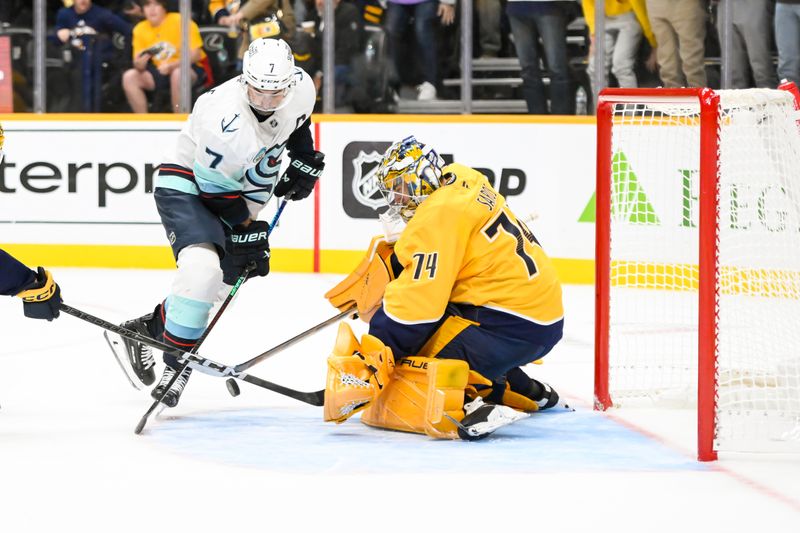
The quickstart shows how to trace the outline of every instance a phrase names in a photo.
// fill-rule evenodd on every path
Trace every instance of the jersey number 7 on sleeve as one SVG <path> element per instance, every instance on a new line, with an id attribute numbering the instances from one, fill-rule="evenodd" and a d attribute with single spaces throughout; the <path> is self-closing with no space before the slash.
<path id="1" fill-rule="evenodd" d="M 210 149 L 210 148 L 206 147 L 205 151 L 209 155 L 213 157 L 213 159 L 210 165 L 210 169 L 215 169 L 221 161 L 223 159 L 223 155 Z"/>
<path id="2" fill-rule="evenodd" d="M 516 223 L 512 221 L 504 211 L 501 211 L 499 216 L 492 221 L 483 229 L 483 233 L 487 236 L 490 242 L 494 241 L 498 233 L 501 228 L 507 233 L 515 238 L 517 242 L 515 253 L 523 260 L 530 279 L 538 273 L 536 264 L 533 258 L 525 252 L 524 245 L 526 240 L 532 245 L 539 245 L 533 234 L 520 222 Z"/>

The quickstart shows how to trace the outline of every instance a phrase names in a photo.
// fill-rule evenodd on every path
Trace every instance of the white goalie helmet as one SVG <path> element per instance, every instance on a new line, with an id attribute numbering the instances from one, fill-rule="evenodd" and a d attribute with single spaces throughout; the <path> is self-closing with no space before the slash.
<path id="1" fill-rule="evenodd" d="M 260 38 L 253 41 L 244 55 L 241 81 L 250 105 L 258 111 L 265 113 L 274 112 L 288 104 L 292 96 L 292 90 L 296 82 L 294 58 L 289 46 L 283 39 L 265 38 Z"/>

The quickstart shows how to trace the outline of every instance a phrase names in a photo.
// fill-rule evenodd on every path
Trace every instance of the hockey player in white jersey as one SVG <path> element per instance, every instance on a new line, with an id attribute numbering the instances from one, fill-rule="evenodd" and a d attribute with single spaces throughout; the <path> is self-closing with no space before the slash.
<path id="1" fill-rule="evenodd" d="M 324 167 L 323 154 L 314 149 L 310 128 L 310 118 L 316 97 L 313 82 L 307 73 L 295 66 L 291 49 L 282 39 L 262 39 L 252 42 L 243 59 L 243 73 L 201 96 L 179 135 L 176 145 L 160 167 L 154 197 L 178 266 L 169 296 L 148 315 L 126 322 L 122 325 L 186 351 L 190 351 L 208 324 L 209 312 L 224 282 L 231 286 L 249 263 L 257 264 L 253 275 L 266 276 L 269 271 L 268 223 L 257 219 L 259 212 L 273 195 L 299 201 L 311 193 Z M 128 358 L 137 377 L 147 386 L 155 381 L 154 360 L 150 347 L 124 338 Z M 150 395 L 159 399 L 179 366 L 175 352 L 164 352 L 165 372 Z M 161 401 L 169 407 L 176 406 L 192 370 L 187 367 Z M 279 173 L 283 154 L 287 152 L 290 162 L 282 177 Z"/>

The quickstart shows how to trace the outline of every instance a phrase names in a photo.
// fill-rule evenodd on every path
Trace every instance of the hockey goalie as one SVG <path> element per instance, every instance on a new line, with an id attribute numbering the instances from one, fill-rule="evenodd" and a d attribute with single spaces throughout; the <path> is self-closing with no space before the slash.
<path id="1" fill-rule="evenodd" d="M 380 189 L 389 207 L 389 213 L 407 223 L 394 244 L 384 238 L 374 238 L 367 255 L 354 272 L 325 295 L 340 310 L 354 308 L 369 325 L 369 333 L 357 339 L 348 324 L 342 322 L 328 365 L 324 412 L 325 420 L 340 423 L 360 411 L 362 423 L 377 427 L 425 434 L 437 438 L 476 440 L 535 411 L 556 406 L 559 396 L 553 388 L 528 376 L 521 367 L 544 357 L 563 336 L 563 311 L 561 289 L 552 264 L 531 231 L 510 211 L 504 199 L 478 171 L 456 163 L 447 166 L 433 149 L 409 137 L 389 147 L 376 173 Z"/>

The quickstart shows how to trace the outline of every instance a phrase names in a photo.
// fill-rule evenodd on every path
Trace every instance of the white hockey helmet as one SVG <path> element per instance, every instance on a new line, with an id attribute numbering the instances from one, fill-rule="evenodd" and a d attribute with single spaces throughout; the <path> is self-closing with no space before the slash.
<path id="1" fill-rule="evenodd" d="M 253 41 L 244 55 L 243 62 L 243 69 L 241 79 L 250 105 L 258 111 L 265 113 L 271 113 L 287 105 L 292 97 L 292 90 L 296 82 L 294 58 L 289 46 L 283 39 L 265 38 L 260 38 Z"/>

